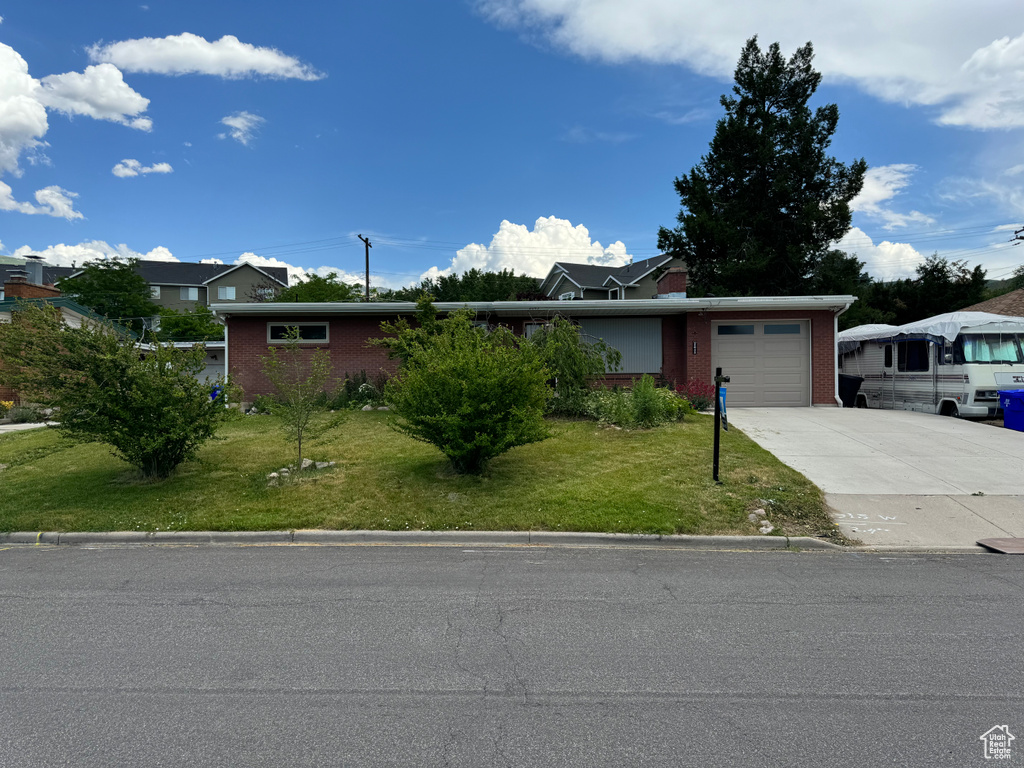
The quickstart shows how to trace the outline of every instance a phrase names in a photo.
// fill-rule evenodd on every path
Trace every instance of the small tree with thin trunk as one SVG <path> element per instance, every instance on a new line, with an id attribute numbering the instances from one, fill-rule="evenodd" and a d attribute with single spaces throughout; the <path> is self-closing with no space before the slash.
<path id="1" fill-rule="evenodd" d="M 274 389 L 276 401 L 271 411 L 281 418 L 283 429 L 290 440 L 296 444 L 298 457 L 297 469 L 302 470 L 303 450 L 303 441 L 315 435 L 326 406 L 325 389 L 330 379 L 331 367 L 329 352 L 318 348 L 310 355 L 300 344 L 298 327 L 290 327 L 284 347 L 270 347 L 267 355 L 261 357 L 264 372 Z"/>

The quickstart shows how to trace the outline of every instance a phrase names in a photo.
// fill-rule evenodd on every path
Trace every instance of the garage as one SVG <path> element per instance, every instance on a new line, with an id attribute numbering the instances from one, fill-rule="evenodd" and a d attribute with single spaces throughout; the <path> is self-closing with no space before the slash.
<path id="1" fill-rule="evenodd" d="M 724 375 L 731 377 L 727 386 L 727 405 L 734 407 L 789 407 L 810 405 L 810 329 L 808 320 L 745 320 L 713 322 L 712 327 L 712 368 L 721 367 Z"/>

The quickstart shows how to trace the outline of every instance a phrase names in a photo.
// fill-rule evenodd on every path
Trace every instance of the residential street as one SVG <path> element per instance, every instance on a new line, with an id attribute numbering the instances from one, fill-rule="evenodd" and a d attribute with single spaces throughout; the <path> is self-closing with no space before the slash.
<path id="1" fill-rule="evenodd" d="M 1003 724 L 1018 738 L 1009 765 L 1024 760 L 1024 558 L 992 555 L 926 555 L 807 552 L 741 553 L 612 548 L 385 546 L 143 547 L 0 547 L 0 768 L 67 766 L 492 766 L 986 766 L 980 735 Z"/>

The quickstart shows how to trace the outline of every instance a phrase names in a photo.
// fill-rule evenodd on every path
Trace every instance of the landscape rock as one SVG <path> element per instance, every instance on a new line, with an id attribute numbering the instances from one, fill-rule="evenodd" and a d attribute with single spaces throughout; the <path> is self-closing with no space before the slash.
<path id="1" fill-rule="evenodd" d="M 267 475 L 267 479 L 275 480 L 279 478 L 279 474 L 276 472 L 272 472 Z"/>
<path id="2" fill-rule="evenodd" d="M 5 464 L 0 464 L 0 471 L 6 470 L 7 469 L 9 465 Z"/>
<path id="3" fill-rule="evenodd" d="M 389 411 L 389 407 L 387 406 L 380 406 L 375 410 L 382 411 Z"/>
<path id="4" fill-rule="evenodd" d="M 767 521 L 765 521 L 761 526 L 759 530 L 761 535 L 766 535 L 771 533 L 774 529 L 774 525 Z"/>
<path id="5" fill-rule="evenodd" d="M 361 410 L 364 411 L 373 411 L 374 407 L 370 405 L 364 405 Z"/>
<path id="6" fill-rule="evenodd" d="M 335 466 L 334 460 L 329 462 L 315 462 L 315 469 L 319 470 Z"/>
<path id="7" fill-rule="evenodd" d="M 765 517 L 768 513 L 762 508 L 758 508 L 760 509 L 755 509 L 751 514 L 761 517 Z"/>
<path id="8" fill-rule="evenodd" d="M 307 458 L 303 458 L 301 465 L 301 469 L 306 469 L 312 466 L 314 462 Z"/>

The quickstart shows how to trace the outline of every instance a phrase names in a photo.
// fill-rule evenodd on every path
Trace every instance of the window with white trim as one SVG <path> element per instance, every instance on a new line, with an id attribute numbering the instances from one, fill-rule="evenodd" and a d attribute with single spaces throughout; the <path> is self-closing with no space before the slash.
<path id="1" fill-rule="evenodd" d="M 329 324 L 325 322 L 312 322 L 276 323 L 270 322 L 268 326 L 268 343 L 287 343 L 292 329 L 298 329 L 298 342 L 317 342 L 324 343 L 329 341 Z"/>
<path id="2" fill-rule="evenodd" d="M 236 297 L 236 288 L 233 286 L 218 286 L 218 300 L 225 300 L 234 301 Z"/>
<path id="3" fill-rule="evenodd" d="M 560 301 L 573 300 L 576 295 L 574 292 L 566 292 L 559 295 L 558 298 Z"/>
<path id="4" fill-rule="evenodd" d="M 190 287 L 184 286 L 180 288 L 180 301 L 198 301 L 198 287 Z"/>
<path id="5" fill-rule="evenodd" d="M 156 299 L 161 299 L 161 286 L 151 286 L 150 288 L 151 294 L 151 298 Z"/>

